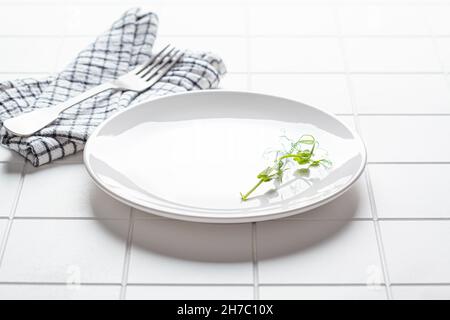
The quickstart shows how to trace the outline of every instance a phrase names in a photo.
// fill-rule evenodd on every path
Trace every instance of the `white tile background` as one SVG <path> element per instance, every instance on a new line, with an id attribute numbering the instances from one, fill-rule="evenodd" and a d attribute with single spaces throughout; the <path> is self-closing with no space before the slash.
<path id="1" fill-rule="evenodd" d="M 450 299 L 450 150 L 447 146 L 450 134 L 450 1 L 385 1 L 203 0 L 153 0 L 70 0 L 0 0 L 0 81 L 28 76 L 41 77 L 58 70 L 98 33 L 105 29 L 124 9 L 140 5 L 160 14 L 160 42 L 169 41 L 179 46 L 217 51 L 226 61 L 230 72 L 221 84 L 222 88 L 268 92 L 296 99 L 340 115 L 345 122 L 353 122 L 366 140 L 369 154 L 369 169 L 353 188 L 339 199 L 308 214 L 291 217 L 282 221 L 222 226 L 177 222 L 142 214 L 111 199 L 96 188 L 85 173 L 80 155 L 37 169 L 25 165 L 21 158 L 0 147 L 0 298 L 137 299 L 203 298 L 332 299 Z"/>

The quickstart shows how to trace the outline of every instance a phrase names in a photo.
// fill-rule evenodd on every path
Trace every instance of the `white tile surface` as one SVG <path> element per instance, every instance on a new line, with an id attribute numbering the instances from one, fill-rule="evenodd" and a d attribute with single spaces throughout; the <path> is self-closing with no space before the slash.
<path id="1" fill-rule="evenodd" d="M 414 285 L 402 286 L 395 285 L 391 288 L 394 299 L 407 300 L 450 300 L 450 285 L 424 285 L 416 286 Z"/>
<path id="2" fill-rule="evenodd" d="M 132 300 L 242 300 L 249 300 L 253 299 L 253 286 L 143 286 L 129 285 L 126 290 L 126 298 Z"/>
<path id="3" fill-rule="evenodd" d="M 446 38 L 436 38 L 437 50 L 439 56 L 442 62 L 447 73 L 450 71 L 450 38 L 444 37 Z"/>
<path id="4" fill-rule="evenodd" d="M 425 35 L 429 33 L 425 18 L 420 7 L 414 6 L 407 6 L 395 5 L 389 6 L 372 4 L 374 5 L 351 5 L 341 6 L 338 10 L 338 14 L 342 33 L 346 35 Z"/>
<path id="5" fill-rule="evenodd" d="M 345 75 L 322 75 L 282 74 L 257 74 L 252 76 L 251 80 L 252 90 L 257 92 L 268 93 L 281 96 L 292 99 L 317 107 L 322 108 L 328 112 L 337 113 L 352 113 L 349 94 L 347 86 L 347 81 Z"/>
<path id="6" fill-rule="evenodd" d="M 443 5 L 437 5 L 425 7 L 424 12 L 427 18 L 431 28 L 431 31 L 436 35 L 450 35 L 450 22 L 448 18 L 450 14 L 450 6 L 447 4 Z"/>
<path id="7" fill-rule="evenodd" d="M 448 190 L 450 190 L 450 165 L 442 164 L 435 165 L 419 164 L 410 164 L 402 165 L 398 164 L 386 165 L 380 165 L 370 165 L 370 172 L 372 185 L 377 206 L 377 213 L 379 218 L 450 218 L 450 199 L 448 196 Z"/>
<path id="8" fill-rule="evenodd" d="M 442 71 L 438 61 L 437 55 L 431 39 L 427 38 L 349 38 L 344 40 L 346 54 L 350 71 L 361 72 L 437 72 Z"/>
<path id="9" fill-rule="evenodd" d="M 305 213 L 289 217 L 286 219 L 296 219 L 319 220 L 354 219 L 362 218 L 369 219 L 372 217 L 368 191 L 364 174 L 352 187 L 337 199 L 325 205 Z"/>
<path id="10" fill-rule="evenodd" d="M 209 283 L 213 284 L 226 283 L 253 283 L 251 229 L 251 224 L 223 225 L 189 223 L 170 220 L 148 219 L 135 221 L 129 273 L 129 283 L 152 283 L 156 284 L 165 283 Z"/>
<path id="11" fill-rule="evenodd" d="M 256 72 L 310 72 L 312 71 L 329 72 L 344 71 L 344 65 L 338 40 L 335 38 L 286 38 L 255 38 L 251 39 L 250 48 L 250 70 Z"/>
<path id="12" fill-rule="evenodd" d="M 356 131 L 355 122 L 355 117 L 352 115 L 338 115 L 337 118 L 352 129 Z"/>
<path id="13" fill-rule="evenodd" d="M 8 221 L 6 218 L 0 218 L 0 241 L 4 239 L 3 238 L 5 234 L 6 229 Z"/>
<path id="14" fill-rule="evenodd" d="M 9 50 L 0 50 L 0 61 L 2 61 L 2 72 L 35 72 L 50 73 L 55 71 L 55 62 L 59 48 L 61 47 L 61 38 L 22 37 L 4 37 L 0 38 L 1 46 Z M 30 50 L 30 48 L 39 48 L 39 50 Z"/>
<path id="15" fill-rule="evenodd" d="M 161 35 L 244 35 L 246 26 L 244 7 L 240 5 L 217 4 L 205 3 L 201 6 L 194 6 L 190 4 L 181 2 L 175 3 L 164 3 L 160 2 L 131 4 L 115 2 L 109 3 L 107 9 L 97 2 L 93 4 L 82 4 L 78 3 L 71 3 L 35 5 L 30 4 L 25 7 L 16 5 L 8 5 L 7 9 L 0 11 L 0 35 L 35 35 L 39 36 L 56 35 L 60 36 L 67 35 L 96 35 L 104 31 L 128 9 L 138 6 L 144 9 L 157 13 L 160 21 L 158 33 Z M 47 19 L 41 19 L 44 15 Z M 18 15 L 22 19 L 17 19 Z"/>
<path id="16" fill-rule="evenodd" d="M 449 117 L 443 116 L 359 116 L 362 130 L 368 150 L 368 155 L 369 161 L 400 161 L 405 162 L 428 161 L 450 161 L 450 149 L 442 147 L 447 144 L 447 139 L 450 135 Z"/>
<path id="17" fill-rule="evenodd" d="M 285 221 L 257 223 L 257 253 L 259 261 L 259 279 L 261 284 L 270 283 L 302 283 L 306 284 L 317 283 L 366 283 L 372 281 L 374 276 L 381 282 L 383 278 L 379 261 L 374 229 L 372 222 L 361 221 L 357 222 L 341 221 Z"/>
<path id="18" fill-rule="evenodd" d="M 111 218 L 128 219 L 130 211 L 129 207 L 115 200 L 96 187 L 86 171 L 83 164 L 71 163 L 47 166 L 35 169 L 28 165 L 23 185 L 21 197 L 16 210 L 16 216 L 37 217 L 78 217 L 101 218 Z"/>
<path id="19" fill-rule="evenodd" d="M 68 300 L 111 300 L 119 298 L 120 290 L 120 286 L 106 285 L 58 285 L 41 285 L 19 284 L 4 284 L 0 286 L 0 299 L 5 300 Z"/>
<path id="20" fill-rule="evenodd" d="M 12 226 L 0 270 L 0 282 L 39 282 L 78 283 L 120 283 L 122 278 L 122 271 L 128 228 L 128 220 L 107 220 L 97 221 L 75 220 L 30 220 L 15 220 Z"/>
<path id="21" fill-rule="evenodd" d="M 160 21 L 158 34 L 165 35 L 243 35 L 246 31 L 245 8 L 241 5 L 213 4 L 194 5 L 182 2 L 175 4 L 167 4 L 157 11 Z M 194 20 L 198 23 L 193 23 Z"/>
<path id="22" fill-rule="evenodd" d="M 50 35 L 96 35 L 109 28 L 111 24 L 121 16 L 125 10 L 130 8 L 126 5 L 108 5 L 108 11 L 104 6 L 94 5 L 90 5 L 70 4 L 64 3 L 64 5 L 58 4 L 30 4 L 26 6 L 10 5 L 6 6 L 5 9 L 0 11 L 0 35 L 18 35 L 22 36 L 27 35 L 45 36 Z"/>
<path id="23" fill-rule="evenodd" d="M 163 44 L 167 43 L 176 44 L 178 47 L 195 51 L 206 51 L 213 52 L 220 55 L 220 56 L 224 61 L 228 72 L 247 72 L 247 47 L 245 38 L 239 37 L 191 37 L 187 36 L 183 37 L 167 36 L 162 36 L 157 39 L 159 44 Z"/>
<path id="24" fill-rule="evenodd" d="M 230 74 L 226 74 L 224 78 L 220 81 L 219 87 L 223 89 L 230 90 L 247 90 L 248 88 L 248 78 L 247 74 L 232 74 L 228 73 Z"/>
<path id="25" fill-rule="evenodd" d="M 260 299 L 277 300 L 382 300 L 386 299 L 385 287 L 383 286 L 372 287 L 368 286 L 310 286 L 307 285 L 303 286 L 260 286 Z"/>
<path id="26" fill-rule="evenodd" d="M 6 217 L 10 215 L 13 208 L 14 201 L 16 197 L 18 190 L 21 173 L 24 164 L 14 163 L 0 163 L 0 194 L 1 198 L 0 203 L 0 216 Z"/>
<path id="27" fill-rule="evenodd" d="M 249 10 L 249 23 L 251 35 L 335 35 L 337 31 L 333 9 L 331 6 L 321 5 L 315 5 L 305 6 L 292 4 L 284 5 L 263 4 L 255 6 L 251 6 Z"/>
<path id="28" fill-rule="evenodd" d="M 450 221 L 381 221 L 380 223 L 382 236 L 385 250 L 387 265 L 392 283 L 450 283 Z"/>
<path id="29" fill-rule="evenodd" d="M 448 84 L 444 75 L 375 75 L 351 75 L 356 105 L 359 113 L 404 113 L 408 114 L 421 113 L 450 113 L 450 92 Z"/>

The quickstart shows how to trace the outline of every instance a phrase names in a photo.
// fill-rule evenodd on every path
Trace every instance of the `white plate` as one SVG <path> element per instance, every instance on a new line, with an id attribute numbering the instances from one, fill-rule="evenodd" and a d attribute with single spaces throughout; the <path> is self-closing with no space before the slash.
<path id="1" fill-rule="evenodd" d="M 279 218 L 306 211 L 332 200 L 349 188 L 362 173 L 366 162 L 366 151 L 363 143 L 357 134 L 334 116 L 316 108 L 294 101 L 274 96 L 244 92 L 210 90 L 177 94 L 148 101 L 118 113 L 104 123 L 91 135 L 84 152 L 84 161 L 89 173 L 100 188 L 118 200 L 144 211 L 167 217 L 190 221 L 228 223 L 258 221 Z M 274 189 L 272 182 L 263 184 L 248 201 L 242 203 L 239 192 L 245 192 L 257 182 L 256 175 L 274 160 L 267 150 L 278 148 L 282 142 L 281 136 L 285 135 L 293 139 L 299 138 L 302 134 L 313 134 L 320 143 L 321 149 L 326 149 L 333 164 L 330 169 L 313 168 L 308 178 L 301 178 L 288 172 L 282 186 Z"/>

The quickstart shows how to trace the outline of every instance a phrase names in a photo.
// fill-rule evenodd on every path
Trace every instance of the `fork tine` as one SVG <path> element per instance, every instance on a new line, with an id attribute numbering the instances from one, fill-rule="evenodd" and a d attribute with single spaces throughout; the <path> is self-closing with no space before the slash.
<path id="1" fill-rule="evenodd" d="M 175 50 L 174 54 L 170 56 L 166 59 L 161 61 L 161 63 L 155 66 L 146 73 L 147 74 L 142 75 L 142 78 L 146 81 L 150 80 L 154 75 L 158 74 L 158 72 L 164 68 L 168 63 L 171 63 L 174 57 L 177 56 L 180 51 L 181 50 Z"/>
<path id="2" fill-rule="evenodd" d="M 163 55 L 159 57 L 158 58 L 154 63 L 146 68 L 140 75 L 138 74 L 140 77 L 144 78 L 150 73 L 158 66 L 162 64 L 166 58 L 174 55 L 175 54 L 172 54 L 176 49 L 175 53 L 177 52 L 176 48 L 173 48 L 171 49 Z"/>
<path id="3" fill-rule="evenodd" d="M 176 62 L 182 57 L 184 53 L 179 50 L 177 50 L 175 54 L 169 59 L 167 60 L 159 66 L 152 70 L 151 74 L 144 78 L 144 80 L 149 81 L 151 86 L 155 83 L 169 71 Z"/>
<path id="4" fill-rule="evenodd" d="M 135 68 L 132 72 L 137 75 L 143 71 L 145 69 L 154 63 L 163 52 L 167 50 L 170 46 L 170 44 L 168 44 L 155 55 L 153 57 L 152 56 L 148 62 Z"/>

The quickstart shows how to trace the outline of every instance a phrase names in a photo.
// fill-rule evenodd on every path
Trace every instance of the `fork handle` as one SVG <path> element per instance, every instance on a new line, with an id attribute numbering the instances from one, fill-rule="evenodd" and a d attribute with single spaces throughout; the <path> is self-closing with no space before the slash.
<path id="1" fill-rule="evenodd" d="M 111 89 L 119 89 L 113 83 L 109 82 L 107 83 L 101 84 L 92 88 L 61 103 L 57 105 L 50 107 L 55 109 L 55 112 L 60 113 L 61 113 L 72 106 L 81 102 L 104 91 Z"/>
<path id="2" fill-rule="evenodd" d="M 120 89 L 118 86 L 112 83 L 105 83 L 90 89 L 62 103 L 45 108 L 40 108 L 30 112 L 24 113 L 12 118 L 6 120 L 2 123 L 9 131 L 18 136 L 29 136 L 43 128 L 57 119 L 60 113 L 72 106 L 108 89 Z"/>

